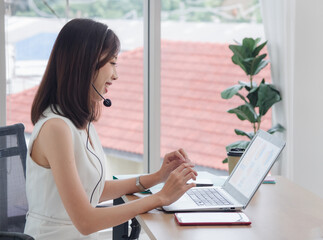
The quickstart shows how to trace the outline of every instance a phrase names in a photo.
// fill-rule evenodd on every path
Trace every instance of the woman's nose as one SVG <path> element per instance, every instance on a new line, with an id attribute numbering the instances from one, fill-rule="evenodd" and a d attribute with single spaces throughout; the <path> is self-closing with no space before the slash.
<path id="1" fill-rule="evenodd" d="M 117 80 L 118 78 L 118 76 L 117 71 L 114 71 L 114 73 L 112 77 L 113 80 Z"/>

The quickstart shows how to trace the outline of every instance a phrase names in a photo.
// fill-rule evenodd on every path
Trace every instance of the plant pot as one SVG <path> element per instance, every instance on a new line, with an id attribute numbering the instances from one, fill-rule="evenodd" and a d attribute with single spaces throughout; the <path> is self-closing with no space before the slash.
<path id="1" fill-rule="evenodd" d="M 232 148 L 228 153 L 227 151 L 228 161 L 229 170 L 229 175 L 231 174 L 236 165 L 240 159 L 240 158 L 244 152 L 245 149 L 239 148 Z"/>

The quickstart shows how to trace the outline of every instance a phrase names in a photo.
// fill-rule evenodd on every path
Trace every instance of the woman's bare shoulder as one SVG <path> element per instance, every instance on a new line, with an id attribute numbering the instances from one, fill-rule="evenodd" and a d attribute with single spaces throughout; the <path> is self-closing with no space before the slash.
<path id="1" fill-rule="evenodd" d="M 47 168 L 51 168 L 50 157 L 51 156 L 55 155 L 60 152 L 59 150 L 63 147 L 72 146 L 71 133 L 70 129 L 67 123 L 63 119 L 59 118 L 51 118 L 44 123 L 41 128 L 38 135 L 33 144 L 31 154 L 32 157 L 35 162 L 40 165 Z"/>

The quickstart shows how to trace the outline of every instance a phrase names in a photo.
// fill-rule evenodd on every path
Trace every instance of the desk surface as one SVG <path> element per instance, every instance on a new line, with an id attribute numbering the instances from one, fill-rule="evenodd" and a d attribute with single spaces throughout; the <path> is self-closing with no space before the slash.
<path id="1" fill-rule="evenodd" d="M 232 240 L 237 239 L 260 240 L 269 239 L 282 240 L 297 239 L 302 240 L 319 239 L 323 238 L 323 200 L 317 196 L 301 187 L 282 177 L 276 177 L 277 184 L 262 184 L 258 191 L 248 206 L 244 211 L 252 222 L 251 226 L 178 226 L 174 219 L 174 214 L 169 214 L 156 210 L 137 216 L 137 219 L 145 231 L 151 239 L 165 240 L 176 239 L 228 239 Z M 126 202 L 139 198 L 132 195 L 127 195 L 122 198 Z"/>

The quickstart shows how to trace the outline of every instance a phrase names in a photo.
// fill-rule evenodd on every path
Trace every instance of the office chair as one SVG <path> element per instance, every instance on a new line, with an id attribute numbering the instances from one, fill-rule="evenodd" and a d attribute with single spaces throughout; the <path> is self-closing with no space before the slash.
<path id="1" fill-rule="evenodd" d="M 139 237 L 141 230 L 141 226 L 135 217 L 132 219 L 131 220 L 131 225 L 130 223 L 131 230 L 130 235 L 128 235 L 129 225 L 128 221 L 124 223 L 117 226 L 113 227 L 113 240 L 135 240 L 139 239 Z M 124 201 L 121 197 L 113 200 L 113 205 L 119 205 L 124 203 Z"/>
<path id="2" fill-rule="evenodd" d="M 24 133 L 24 125 L 20 123 L 15 125 L 0 127 L 0 240 L 10 239 L 11 240 L 16 240 L 25 239 L 32 240 L 33 238 L 23 233 L 25 224 L 25 219 L 28 208 L 25 186 L 26 162 L 26 156 L 27 150 Z"/>

